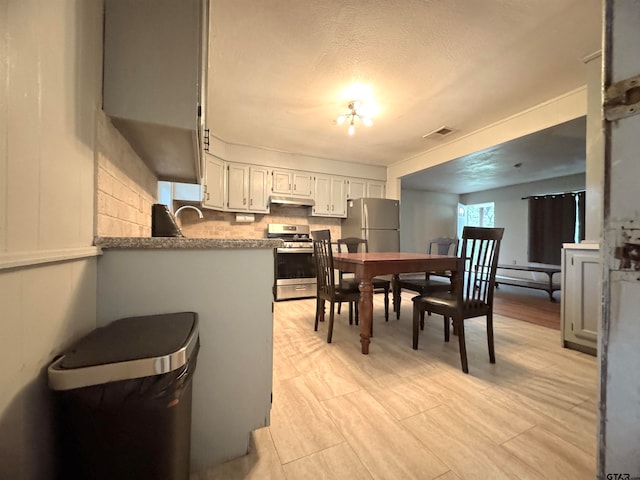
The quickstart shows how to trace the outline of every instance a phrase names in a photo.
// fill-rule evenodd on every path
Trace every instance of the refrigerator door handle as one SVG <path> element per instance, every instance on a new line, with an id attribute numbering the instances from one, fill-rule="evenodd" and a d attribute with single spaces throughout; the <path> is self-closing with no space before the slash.
<path id="1" fill-rule="evenodd" d="M 368 207 L 366 202 L 363 202 L 363 225 L 365 232 L 368 231 L 369 227 L 368 211 Z"/>

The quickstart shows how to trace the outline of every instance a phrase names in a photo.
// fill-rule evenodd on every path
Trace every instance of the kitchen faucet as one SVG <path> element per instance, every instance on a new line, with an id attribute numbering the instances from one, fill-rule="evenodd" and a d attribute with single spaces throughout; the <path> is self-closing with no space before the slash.
<path id="1" fill-rule="evenodd" d="M 190 205 L 183 205 L 175 211 L 174 216 L 177 219 L 180 212 L 185 209 L 192 209 L 197 211 L 200 219 L 202 219 L 203 215 L 202 211 L 198 208 L 194 206 Z"/>

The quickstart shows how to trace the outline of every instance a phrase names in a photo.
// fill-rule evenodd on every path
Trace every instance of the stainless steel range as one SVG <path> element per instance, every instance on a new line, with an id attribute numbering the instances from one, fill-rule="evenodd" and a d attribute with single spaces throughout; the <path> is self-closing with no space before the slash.
<path id="1" fill-rule="evenodd" d="M 313 254 L 313 246 L 308 225 L 268 224 L 267 237 L 284 239 L 284 246 L 274 250 L 274 283 L 273 292 L 275 301 L 293 299 L 315 297 L 317 284 Z"/>

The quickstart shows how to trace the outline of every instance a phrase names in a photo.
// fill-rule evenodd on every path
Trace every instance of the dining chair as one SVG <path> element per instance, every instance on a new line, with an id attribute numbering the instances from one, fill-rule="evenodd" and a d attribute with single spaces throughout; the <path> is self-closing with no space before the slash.
<path id="1" fill-rule="evenodd" d="M 458 272 L 452 278 L 451 290 L 447 292 L 440 291 L 417 296 L 413 298 L 413 350 L 418 348 L 419 327 L 424 330 L 424 311 L 444 315 L 444 338 L 448 343 L 450 330 L 449 319 L 453 321 L 454 332 L 458 335 L 462 371 L 468 374 L 468 366 L 465 341 L 464 320 L 486 315 L 486 326 L 490 363 L 495 363 L 495 356 L 493 326 L 493 298 L 500 245 L 504 230 L 503 228 L 466 227 L 463 232 Z"/>
<path id="2" fill-rule="evenodd" d="M 345 246 L 348 253 L 357 253 L 362 247 L 367 254 L 368 252 L 368 240 L 366 239 L 354 237 L 348 237 L 346 238 L 338 239 L 336 242 L 338 248 L 338 252 L 342 252 Z M 381 278 L 372 278 L 372 284 L 374 293 L 384 293 L 385 321 L 388 321 L 389 317 L 389 293 L 391 285 L 391 281 Z M 353 277 L 344 277 L 342 272 L 340 272 L 340 281 L 350 280 L 358 286 L 358 284 Z M 340 303 L 338 306 L 338 313 L 340 313 Z"/>
<path id="3" fill-rule="evenodd" d="M 448 291 L 450 288 L 450 272 L 426 272 L 417 274 L 413 273 L 399 275 L 399 281 L 394 284 L 395 309 L 397 318 L 400 318 L 401 290 L 403 289 L 412 291 L 422 295 L 433 292 L 440 291 Z M 439 237 L 428 241 L 427 254 L 449 255 L 456 256 L 458 245 L 458 239 L 449 237 Z"/>
<path id="4" fill-rule="evenodd" d="M 314 331 L 318 330 L 319 321 L 324 318 L 325 301 L 330 301 L 330 313 L 327 334 L 327 343 L 331 343 L 333 328 L 335 303 L 349 302 L 349 320 L 352 324 L 354 312 L 357 324 L 358 318 L 358 304 L 360 297 L 360 292 L 358 286 L 355 282 L 336 282 L 330 231 L 325 229 L 311 232 L 314 250 L 314 257 L 316 265 L 317 281 L 316 311 L 314 327 Z"/>

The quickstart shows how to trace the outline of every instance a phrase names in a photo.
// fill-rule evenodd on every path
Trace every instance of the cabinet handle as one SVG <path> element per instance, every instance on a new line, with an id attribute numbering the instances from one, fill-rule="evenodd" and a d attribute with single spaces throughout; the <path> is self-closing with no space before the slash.
<path id="1" fill-rule="evenodd" d="M 250 202 L 249 206 L 250 205 L 251 207 L 253 204 L 253 200 L 251 197 Z"/>
<path id="2" fill-rule="evenodd" d="M 332 205 L 331 208 L 332 213 L 334 211 L 334 207 L 336 206 Z"/>
<path id="3" fill-rule="evenodd" d="M 292 189 L 291 188 L 291 184 L 288 184 L 288 190 Z"/>
<path id="4" fill-rule="evenodd" d="M 246 205 L 246 198 L 243 198 L 243 205 Z"/>
<path id="5" fill-rule="evenodd" d="M 207 200 L 210 200 L 210 195 L 207 191 Z"/>
<path id="6" fill-rule="evenodd" d="M 329 211 L 329 204 L 327 204 L 327 211 Z"/>
<path id="7" fill-rule="evenodd" d="M 295 192 L 297 190 L 297 186 L 298 185 L 294 184 L 293 189 Z"/>

